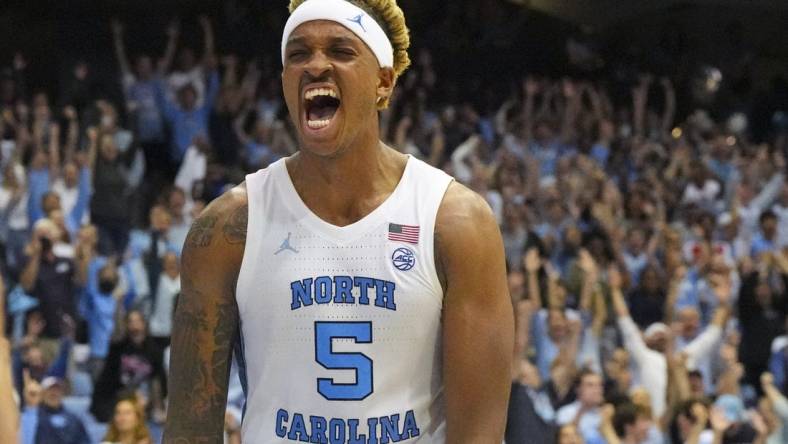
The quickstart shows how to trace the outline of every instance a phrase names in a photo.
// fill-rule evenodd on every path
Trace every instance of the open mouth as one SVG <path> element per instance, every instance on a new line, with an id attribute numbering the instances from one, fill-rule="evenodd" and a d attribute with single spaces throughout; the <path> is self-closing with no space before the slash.
<path id="1" fill-rule="evenodd" d="M 307 126 L 311 129 L 321 129 L 329 126 L 341 104 L 339 96 L 335 90 L 330 88 L 313 88 L 305 91 L 304 95 Z"/>

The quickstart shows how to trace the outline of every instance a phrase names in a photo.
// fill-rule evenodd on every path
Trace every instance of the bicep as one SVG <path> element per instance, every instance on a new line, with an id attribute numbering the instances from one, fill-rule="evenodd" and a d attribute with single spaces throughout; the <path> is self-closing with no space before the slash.
<path id="1" fill-rule="evenodd" d="M 221 236 L 217 227 L 217 216 L 204 215 L 196 221 L 187 238 L 183 256 L 182 288 L 174 317 L 171 353 L 170 396 L 170 415 L 167 426 L 167 438 L 174 440 L 183 437 L 194 439 L 221 436 L 224 422 L 224 416 L 233 343 L 238 329 L 238 313 L 234 297 L 233 287 L 235 280 L 229 266 L 219 264 L 229 262 L 222 256 L 222 246 L 216 238 Z"/>
<path id="2" fill-rule="evenodd" d="M 476 442 L 493 442 L 503 434 L 510 383 L 511 360 L 514 343 L 514 327 L 513 312 L 507 286 L 503 245 L 498 227 L 487 205 L 477 195 L 471 205 L 460 205 L 457 212 L 449 211 L 443 219 L 447 223 L 436 226 L 440 246 L 439 255 L 446 280 L 443 314 L 444 368 L 444 382 L 446 389 L 448 430 L 449 441 L 482 439 Z"/>

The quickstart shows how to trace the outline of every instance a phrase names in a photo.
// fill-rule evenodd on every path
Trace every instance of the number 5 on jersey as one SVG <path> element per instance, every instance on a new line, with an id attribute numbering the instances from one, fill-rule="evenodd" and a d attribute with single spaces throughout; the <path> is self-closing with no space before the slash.
<path id="1" fill-rule="evenodd" d="M 354 370 L 356 383 L 337 383 L 331 378 L 317 378 L 317 390 L 326 400 L 347 401 L 357 401 L 365 399 L 373 392 L 373 361 L 367 356 L 361 353 L 333 352 L 333 339 L 337 338 L 348 339 L 353 339 L 355 343 L 372 343 L 372 322 L 331 322 L 315 321 L 315 359 L 323 368 L 330 370 Z"/>

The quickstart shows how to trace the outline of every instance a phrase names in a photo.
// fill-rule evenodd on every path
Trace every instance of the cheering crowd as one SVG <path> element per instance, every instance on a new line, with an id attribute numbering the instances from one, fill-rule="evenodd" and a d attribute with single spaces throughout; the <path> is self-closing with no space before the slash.
<path id="1" fill-rule="evenodd" d="M 442 168 L 486 198 L 500 224 L 504 240 L 517 332 L 506 443 L 631 444 L 788 443 L 788 198 L 786 175 L 787 130 L 777 118 L 765 143 L 752 143 L 744 114 L 729 118 L 699 110 L 677 120 L 677 94 L 671 79 L 642 74 L 632 85 L 579 78 L 553 79 L 526 75 L 514 91 L 493 103 L 441 99 L 441 80 L 429 49 L 414 52 L 415 65 L 399 80 L 390 108 L 381 113 L 382 134 L 389 145 Z M 166 414 L 168 353 L 173 311 L 180 288 L 179 255 L 191 222 L 207 203 L 251 173 L 297 150 L 281 94 L 278 66 L 217 52 L 211 19 L 201 15 L 202 51 L 179 47 L 180 25 L 176 19 L 167 28 L 163 56 L 127 55 L 124 24 L 110 23 L 122 102 L 93 87 L 90 63 L 77 63 L 56 98 L 28 87 L 25 57 L 19 53 L 0 75 L 0 230 L 12 383 L 18 396 L 22 443 L 155 442 Z M 238 442 L 243 396 L 234 374 L 226 419 L 228 442 Z"/>

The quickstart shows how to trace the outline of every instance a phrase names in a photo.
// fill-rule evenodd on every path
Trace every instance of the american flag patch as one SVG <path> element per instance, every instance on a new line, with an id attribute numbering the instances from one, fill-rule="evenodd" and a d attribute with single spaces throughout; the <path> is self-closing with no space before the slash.
<path id="1" fill-rule="evenodd" d="M 388 239 L 393 241 L 406 242 L 414 244 L 418 244 L 419 234 L 419 226 L 413 226 L 390 223 L 388 230 Z"/>

